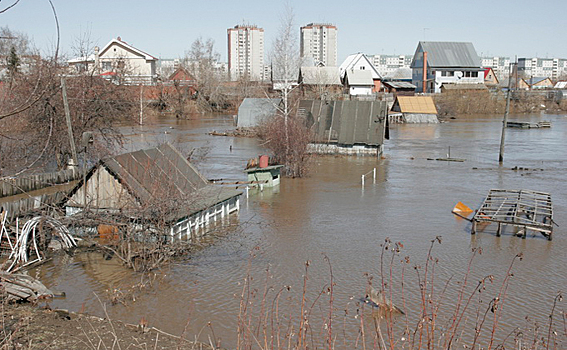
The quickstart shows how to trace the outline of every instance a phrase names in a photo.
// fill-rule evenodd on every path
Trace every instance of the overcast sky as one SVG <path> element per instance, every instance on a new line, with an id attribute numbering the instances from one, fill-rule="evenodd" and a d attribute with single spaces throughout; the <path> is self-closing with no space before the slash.
<path id="1" fill-rule="evenodd" d="M 567 0 L 528 1 L 524 0 L 497 0 L 485 1 L 438 0 L 366 1 L 310 0 L 289 2 L 294 11 L 298 38 L 300 26 L 313 22 L 332 23 L 338 27 L 338 56 L 339 64 L 351 53 L 363 52 L 367 54 L 413 54 L 419 41 L 471 41 L 480 56 L 552 57 L 567 58 Z M 160 58 L 176 58 L 182 56 L 197 37 L 212 38 L 223 61 L 227 56 L 227 28 L 240 24 L 254 24 L 265 29 L 266 54 L 270 51 L 273 40 L 278 31 L 284 9 L 284 1 L 264 0 L 245 0 L 231 1 L 209 0 L 194 1 L 103 0 L 88 1 L 78 0 L 53 0 L 61 28 L 61 51 L 69 57 L 73 56 L 72 45 L 80 33 L 90 32 L 90 37 L 96 45 L 103 46 L 117 36 L 140 49 Z M 48 0 L 22 0 L 13 8 L 0 14 L 0 26 L 26 33 L 43 53 L 49 53 L 56 40 L 55 23 Z M 1 10 L 16 0 L 0 1 Z"/>

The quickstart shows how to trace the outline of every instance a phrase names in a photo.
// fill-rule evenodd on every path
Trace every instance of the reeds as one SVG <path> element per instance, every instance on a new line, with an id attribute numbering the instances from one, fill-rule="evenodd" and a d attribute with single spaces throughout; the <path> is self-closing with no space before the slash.
<path id="1" fill-rule="evenodd" d="M 402 256 L 403 243 L 386 240 L 381 246 L 378 276 L 366 273 L 369 288 L 375 280 L 384 301 L 389 307 L 372 308 L 355 297 L 348 301 L 342 317 L 336 305 L 342 302 L 335 297 L 336 280 L 330 258 L 324 254 L 324 260 L 328 265 L 328 282 L 319 288 L 310 285 L 309 269 L 311 262 L 305 262 L 301 287 L 296 294 L 291 286 L 276 287 L 271 272 L 267 268 L 263 288 L 256 288 L 253 277 L 248 272 L 242 284 L 238 322 L 236 349 L 413 349 L 519 349 L 523 350 L 548 349 L 560 349 L 567 346 L 567 325 L 562 294 L 557 293 L 550 308 L 549 322 L 545 327 L 538 324 L 536 319 L 526 318 L 526 325 L 509 330 L 510 325 L 501 323 L 510 316 L 505 312 L 510 288 L 518 288 L 511 283 L 515 265 L 523 259 L 522 254 L 515 255 L 511 260 L 503 276 L 492 274 L 483 275 L 475 269 L 476 262 L 481 259 L 482 249 L 478 248 L 473 249 L 463 272 L 455 271 L 449 278 L 441 279 L 437 271 L 442 264 L 435 256 L 435 251 L 442 241 L 440 236 L 431 241 L 424 261 L 413 265 L 410 258 Z M 396 312 L 396 304 L 400 306 L 404 313 Z"/>

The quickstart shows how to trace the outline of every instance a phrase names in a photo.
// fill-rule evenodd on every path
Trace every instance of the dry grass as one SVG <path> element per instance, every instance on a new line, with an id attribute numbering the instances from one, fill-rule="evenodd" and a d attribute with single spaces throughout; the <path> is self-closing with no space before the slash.
<path id="1" fill-rule="evenodd" d="M 343 316 L 337 306 L 338 302 L 334 296 L 336 284 L 330 260 L 325 255 L 324 260 L 329 266 L 328 282 L 320 288 L 309 285 L 309 262 L 305 263 L 301 289 L 296 292 L 289 286 L 275 286 L 271 272 L 268 268 L 262 282 L 254 282 L 254 278 L 248 274 L 243 282 L 240 298 L 237 349 L 431 349 L 517 349 L 524 350 L 547 349 L 563 349 L 567 344 L 567 327 L 565 309 L 561 293 L 550 300 L 548 325 L 538 324 L 536 320 L 527 317 L 525 325 L 511 330 L 501 322 L 506 318 L 507 299 L 514 267 L 523 258 L 519 254 L 512 259 L 504 275 L 500 276 L 488 274 L 479 278 L 474 263 L 481 258 L 482 250 L 477 248 L 472 251 L 465 271 L 459 272 L 447 280 L 440 280 L 436 273 L 441 262 L 435 257 L 435 247 L 441 244 L 441 237 L 432 240 L 425 261 L 412 265 L 410 258 L 401 256 L 403 245 L 386 239 L 380 253 L 380 264 L 377 276 L 366 274 L 369 286 L 373 285 L 385 295 L 388 303 L 399 305 L 406 313 L 402 315 L 397 313 L 393 309 L 383 308 L 377 310 L 356 299 L 345 307 Z"/>

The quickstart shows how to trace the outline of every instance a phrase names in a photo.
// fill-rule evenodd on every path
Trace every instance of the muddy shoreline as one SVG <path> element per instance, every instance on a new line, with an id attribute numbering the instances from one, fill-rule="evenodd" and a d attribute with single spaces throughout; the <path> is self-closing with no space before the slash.
<path id="1" fill-rule="evenodd" d="M 0 348 L 51 349 L 120 348 L 129 349 L 214 349 L 211 345 L 189 340 L 184 335 L 180 336 L 167 333 L 153 327 L 148 327 L 143 319 L 138 325 L 128 324 L 123 322 L 60 309 L 56 310 L 49 309 L 47 301 L 45 306 L 41 307 L 28 304 L 6 304 L 2 310 L 2 339 L 0 343 Z"/>

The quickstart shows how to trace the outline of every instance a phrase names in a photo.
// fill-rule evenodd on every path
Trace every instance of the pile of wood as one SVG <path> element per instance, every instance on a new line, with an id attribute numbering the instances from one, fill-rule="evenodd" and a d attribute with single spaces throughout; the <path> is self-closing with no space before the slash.
<path id="1" fill-rule="evenodd" d="M 50 290 L 38 280 L 30 276 L 23 274 L 11 274 L 0 270 L 0 287 L 8 302 L 23 301 L 33 302 L 40 299 L 51 298 L 56 294 Z"/>

